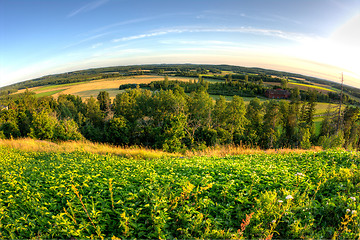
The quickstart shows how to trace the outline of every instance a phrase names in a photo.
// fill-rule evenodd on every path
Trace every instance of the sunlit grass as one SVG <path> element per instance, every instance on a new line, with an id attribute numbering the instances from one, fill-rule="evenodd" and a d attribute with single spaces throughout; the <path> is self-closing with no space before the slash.
<path id="1" fill-rule="evenodd" d="M 221 145 L 198 150 L 188 150 L 181 153 L 170 153 L 159 150 L 136 146 L 126 147 L 122 147 L 101 143 L 95 143 L 88 141 L 75 141 L 59 142 L 57 143 L 43 140 L 39 140 L 28 138 L 22 138 L 20 139 L 0 139 L 0 146 L 4 146 L 29 152 L 66 152 L 66 153 L 79 151 L 82 152 L 88 152 L 103 155 L 110 154 L 128 158 L 141 159 L 155 159 L 165 157 L 195 157 L 193 156 L 221 157 L 234 155 L 251 154 L 259 154 L 263 153 L 268 154 L 274 154 L 317 152 L 323 150 L 319 147 L 314 147 L 310 150 L 296 149 L 290 149 L 286 148 L 280 149 L 273 149 L 263 150 L 257 147 L 253 147 L 230 145 Z"/>
<path id="2" fill-rule="evenodd" d="M 46 92 L 38 93 L 34 96 L 37 97 L 39 98 L 40 97 L 50 96 L 61 92 L 65 90 L 66 89 L 60 89 L 58 90 L 50 91 Z"/>
<path id="3" fill-rule="evenodd" d="M 292 82 L 288 84 L 294 85 L 301 86 L 305 87 L 318 89 L 321 90 L 332 92 L 337 92 L 333 90 L 332 89 L 318 86 L 314 85 L 306 84 Z"/>
<path id="4" fill-rule="evenodd" d="M 189 150 L 184 154 L 188 157 L 200 156 L 213 157 L 221 157 L 230 156 L 254 154 L 279 154 L 296 153 L 317 152 L 322 151 L 322 148 L 320 147 L 315 146 L 308 150 L 300 149 L 291 149 L 287 148 L 275 149 L 270 149 L 264 150 L 257 147 L 253 148 L 244 146 L 226 145 L 222 145 L 220 146 L 208 147 L 202 150 Z"/>
<path id="5" fill-rule="evenodd" d="M 154 150 L 142 147 L 119 147 L 107 144 L 99 143 L 95 143 L 88 141 L 71 141 L 55 143 L 50 141 L 38 140 L 27 138 L 21 139 L 0 139 L 0 145 L 10 147 L 12 148 L 30 152 L 74 152 L 79 151 L 84 152 L 88 152 L 102 155 L 111 154 L 128 158 L 141 159 L 154 159 L 164 157 L 175 157 L 182 155 L 174 153 L 169 153 L 158 150 Z"/>

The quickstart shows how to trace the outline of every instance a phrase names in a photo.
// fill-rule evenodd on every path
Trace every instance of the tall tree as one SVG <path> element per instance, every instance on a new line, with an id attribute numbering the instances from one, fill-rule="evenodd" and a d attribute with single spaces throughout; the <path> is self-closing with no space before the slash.
<path id="1" fill-rule="evenodd" d="M 100 91 L 97 97 L 98 102 L 99 100 L 100 109 L 101 111 L 106 112 L 110 110 L 110 106 L 111 102 L 109 95 L 109 93 L 105 91 Z"/>
<path id="2" fill-rule="evenodd" d="M 227 114 L 227 128 L 229 131 L 234 137 L 234 143 L 239 144 L 242 139 L 245 128 L 245 126 L 247 123 L 245 116 L 246 111 L 245 104 L 242 98 L 238 96 L 234 96 L 232 100 L 229 103 L 226 110 Z"/>
<path id="3" fill-rule="evenodd" d="M 272 101 L 267 101 L 264 106 L 265 106 L 265 110 L 263 126 L 263 130 L 262 143 L 261 142 L 262 147 L 267 148 L 273 148 L 277 146 L 277 142 L 279 138 L 280 134 L 279 129 L 279 123 L 280 119 L 279 106 L 278 102 L 274 100 L 270 100 Z"/>
<path id="4" fill-rule="evenodd" d="M 356 147 L 356 143 L 358 142 L 360 133 L 360 111 L 359 107 L 353 107 L 347 106 L 345 109 L 344 113 L 343 128 L 345 144 L 345 147 L 351 149 L 355 147 Z"/>
<path id="5" fill-rule="evenodd" d="M 194 140 L 194 136 L 196 131 L 200 128 L 210 128 L 212 123 L 212 112 L 214 103 L 212 99 L 207 92 L 203 91 L 198 91 L 196 92 L 192 92 L 189 99 L 188 98 L 188 103 L 189 111 L 187 119 L 188 119 L 188 123 L 186 129 L 191 142 Z"/>
<path id="6" fill-rule="evenodd" d="M 247 124 L 245 128 L 245 143 L 250 145 L 253 146 L 257 146 L 260 142 L 260 138 L 262 134 L 263 122 L 263 107 L 261 101 L 257 98 L 253 98 L 247 106 L 246 112 L 245 116 L 247 120 Z"/>

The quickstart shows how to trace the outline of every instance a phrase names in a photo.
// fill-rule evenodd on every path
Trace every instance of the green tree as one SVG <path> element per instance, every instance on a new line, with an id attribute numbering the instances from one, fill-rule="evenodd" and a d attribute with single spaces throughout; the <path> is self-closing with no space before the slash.
<path id="1" fill-rule="evenodd" d="M 263 134 L 262 139 L 261 146 L 265 148 L 271 148 L 276 147 L 280 134 L 279 127 L 280 116 L 279 111 L 279 106 L 277 101 L 273 100 L 269 101 L 268 101 L 264 104 L 265 110 L 263 126 Z"/>
<path id="2" fill-rule="evenodd" d="M 213 123 L 215 127 L 220 127 L 224 128 L 226 125 L 227 118 L 227 114 L 226 110 L 227 106 L 226 100 L 224 96 L 220 96 L 216 101 L 213 112 Z"/>
<path id="3" fill-rule="evenodd" d="M 151 92 L 146 90 L 145 91 L 138 88 L 134 89 L 127 89 L 124 93 L 116 95 L 114 102 L 115 116 L 123 116 L 130 122 L 134 122 L 138 119 L 141 118 L 143 110 L 145 109 L 149 109 L 148 104 L 149 106 L 149 104 L 143 101 L 142 103 L 146 105 L 139 104 L 139 101 L 141 97 L 145 100 L 150 98 L 149 97 L 151 96 Z"/>
<path id="4" fill-rule="evenodd" d="M 101 111 L 99 102 L 95 99 L 96 98 L 91 97 L 86 101 L 86 113 L 85 115 L 86 117 L 94 126 L 98 127 L 102 127 L 103 125 L 103 115 Z"/>
<path id="5" fill-rule="evenodd" d="M 233 141 L 238 145 L 243 137 L 244 130 L 247 123 L 245 116 L 246 110 L 245 104 L 242 98 L 238 96 L 234 96 L 227 106 L 226 110 L 227 116 L 227 127 L 226 127 L 229 131 L 234 137 Z"/>
<path id="6" fill-rule="evenodd" d="M 280 101 L 279 107 L 281 118 L 282 134 L 281 132 L 280 144 L 285 147 L 293 147 L 297 146 L 299 141 L 300 141 L 300 135 L 298 131 L 298 125 L 296 108 L 296 104 L 294 103 L 290 103 L 286 101 Z"/>
<path id="7" fill-rule="evenodd" d="M 286 78 L 281 78 L 281 88 L 286 89 L 288 86 L 288 79 Z"/>
<path id="8" fill-rule="evenodd" d="M 187 121 L 186 116 L 183 112 L 179 114 L 169 114 L 165 117 L 164 122 L 161 133 L 157 139 L 157 141 L 156 145 L 160 145 L 161 143 L 163 151 L 173 152 L 177 152 L 184 148 L 184 143 L 183 145 L 182 140 L 185 136 L 185 132 L 184 129 L 186 125 Z"/>
<path id="9" fill-rule="evenodd" d="M 247 108 L 245 116 L 247 120 L 247 123 L 245 129 L 245 143 L 250 145 L 252 146 L 256 146 L 259 144 L 262 133 L 263 123 L 263 107 L 261 101 L 257 98 L 253 98 L 247 106 Z"/>
<path id="10" fill-rule="evenodd" d="M 344 138 L 345 144 L 343 145 L 347 148 L 352 149 L 355 147 L 358 140 L 360 136 L 359 137 L 360 123 L 360 109 L 357 107 L 353 107 L 347 106 L 345 109 L 343 117 L 343 126 Z"/>
<path id="11" fill-rule="evenodd" d="M 302 135 L 302 139 L 300 145 L 302 149 L 310 149 L 311 145 L 310 139 L 311 135 L 309 130 L 310 129 L 307 128 L 303 129 Z"/>
<path id="12" fill-rule="evenodd" d="M 108 112 L 110 109 L 111 99 L 110 101 L 109 93 L 105 91 L 100 91 L 97 97 L 98 102 L 99 100 L 100 110 L 104 112 Z"/>
<path id="13" fill-rule="evenodd" d="M 245 75 L 245 83 L 248 83 L 249 79 L 249 76 L 247 75 Z"/>
<path id="14" fill-rule="evenodd" d="M 63 119 L 65 120 L 60 120 L 58 124 L 57 123 L 54 130 L 54 134 L 53 138 L 61 141 L 78 140 L 84 139 L 80 132 L 77 123 L 72 119 Z"/>
<path id="15" fill-rule="evenodd" d="M 125 145 L 129 144 L 129 129 L 128 122 L 123 116 L 119 116 L 112 119 L 106 123 L 105 128 L 106 138 L 108 142 L 118 145 Z"/>
<path id="16" fill-rule="evenodd" d="M 212 99 L 207 92 L 203 91 L 199 91 L 195 92 L 192 92 L 188 101 L 189 113 L 188 111 L 189 116 L 187 117 L 188 121 L 187 125 L 186 130 L 191 141 L 193 141 L 196 130 L 201 127 L 205 128 L 210 128 L 212 124 L 212 112 L 214 104 Z"/>
<path id="17" fill-rule="evenodd" d="M 8 139 L 11 138 L 17 138 L 21 136 L 21 133 L 16 122 L 14 121 L 6 121 L 0 125 L 0 131 L 4 137 Z"/>
<path id="18" fill-rule="evenodd" d="M 163 87 L 165 90 L 168 89 L 169 85 L 169 80 L 168 75 L 166 75 L 164 76 Z"/>
<path id="19" fill-rule="evenodd" d="M 44 110 L 43 109 L 40 113 L 34 112 L 31 130 L 29 135 L 34 138 L 40 139 L 45 140 L 43 139 L 48 139 L 50 140 L 54 138 L 55 127 L 58 122 L 56 117 L 51 112 Z"/>
<path id="20" fill-rule="evenodd" d="M 301 129 L 308 128 L 310 132 L 311 135 L 313 136 L 315 132 L 314 121 L 314 116 L 316 104 L 316 93 L 315 91 L 311 91 L 310 93 L 309 91 L 309 100 L 302 105 L 300 116 L 300 121 L 299 125 Z"/>

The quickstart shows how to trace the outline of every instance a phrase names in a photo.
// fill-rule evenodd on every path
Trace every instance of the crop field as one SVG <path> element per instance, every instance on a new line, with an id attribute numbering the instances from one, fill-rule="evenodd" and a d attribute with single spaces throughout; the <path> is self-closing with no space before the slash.
<path id="1" fill-rule="evenodd" d="M 315 89 L 321 92 L 337 92 L 333 90 L 333 89 L 320 86 L 316 85 L 305 84 L 292 82 L 289 82 L 288 85 L 290 87 L 299 87 L 300 90 L 302 90 Z"/>
<path id="2" fill-rule="evenodd" d="M 63 89 L 57 89 L 59 90 L 55 90 L 46 92 L 37 93 L 35 96 L 39 98 L 40 97 L 50 96 L 61 92 L 65 90 Z"/>
<path id="3" fill-rule="evenodd" d="M 1 145 L 0 152 L 0 238 L 22 239 L 35 238 L 187 238 L 227 239 L 264 238 L 345 238 L 358 239 L 360 235 L 360 180 L 359 153 L 336 151 L 278 154 L 252 154 L 222 157 L 194 157 L 190 158 L 168 157 L 144 160 L 127 158 L 111 155 L 101 155 L 79 151 L 70 153 L 62 152 L 35 152 L 18 150 Z"/>
<path id="4" fill-rule="evenodd" d="M 43 87 L 39 87 L 29 88 L 29 91 L 33 91 L 39 96 L 52 96 L 56 98 L 61 94 L 68 94 L 77 95 L 83 97 L 84 99 L 89 98 L 92 96 L 95 97 L 99 94 L 100 91 L 108 91 L 111 99 L 115 98 L 116 95 L 120 93 L 119 86 L 123 84 L 136 83 L 136 84 L 149 83 L 153 81 L 159 81 L 164 80 L 164 76 L 143 75 L 145 76 L 121 77 L 104 79 L 85 82 L 74 83 L 57 85 L 52 85 Z M 169 80 L 173 80 L 186 81 L 193 80 L 193 78 L 179 77 L 173 77 L 169 76 Z M 21 93 L 26 90 L 21 90 L 16 93 Z"/>

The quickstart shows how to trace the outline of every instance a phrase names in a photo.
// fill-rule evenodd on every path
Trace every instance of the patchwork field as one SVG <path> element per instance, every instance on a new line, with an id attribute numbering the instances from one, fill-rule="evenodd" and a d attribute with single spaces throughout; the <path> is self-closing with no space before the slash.
<path id="1" fill-rule="evenodd" d="M 307 239 L 311 238 L 322 239 L 358 239 L 360 235 L 360 206 L 359 202 L 360 190 L 360 158 L 359 153 L 340 151 L 276 154 L 252 154 L 223 157 L 164 157 L 156 159 L 137 160 L 110 155 L 101 155 L 80 151 L 70 153 L 64 152 L 37 152 L 17 150 L 7 147 L 0 147 L 0 233 L 0 238 L 21 239 L 38 238 L 64 238 L 68 239 L 101 238 L 153 238 L 167 239 L 172 238 L 241 239 L 256 238 Z"/>
<path id="2" fill-rule="evenodd" d="M 294 88 L 297 87 L 301 90 L 305 90 L 311 89 L 309 90 L 316 89 L 317 91 L 324 92 L 336 92 L 336 91 L 330 88 L 325 87 L 318 85 L 303 84 L 301 83 L 289 82 L 288 85 L 290 88 Z"/>
<path id="3" fill-rule="evenodd" d="M 42 87 L 31 88 L 28 90 L 36 93 L 38 97 L 51 95 L 56 98 L 61 94 L 69 94 L 81 96 L 84 99 L 92 97 L 90 96 L 96 97 L 100 91 L 108 91 L 111 98 L 115 98 L 116 95 L 120 93 L 119 86 L 123 84 L 136 83 L 136 84 L 149 83 L 153 81 L 160 81 L 165 79 L 161 76 L 151 76 L 146 75 L 142 76 L 126 77 L 120 78 L 116 78 L 97 80 L 86 82 L 74 83 L 70 84 L 54 85 Z M 174 77 L 169 76 L 169 80 L 173 80 L 188 81 L 194 78 Z M 26 90 L 20 90 L 18 93 L 24 92 Z"/>
<path id="4" fill-rule="evenodd" d="M 83 82 L 67 84 L 46 86 L 31 88 L 28 90 L 35 92 L 37 97 L 52 96 L 56 98 L 61 94 L 68 94 L 77 95 L 85 99 L 92 97 L 90 96 L 96 97 L 100 91 L 107 91 L 109 94 L 111 99 L 114 99 L 116 95 L 124 91 L 118 89 L 121 84 L 137 83 L 138 84 L 145 83 L 149 83 L 153 81 L 162 81 L 164 78 L 161 76 L 144 75 L 140 76 L 117 78 L 105 79 L 92 81 L 88 82 Z M 329 105 L 328 103 L 317 103 L 315 115 L 321 115 L 325 113 Z M 180 77 L 175 77 L 169 76 L 169 80 L 174 80 L 187 81 L 194 80 L 194 78 Z M 294 83 L 288 83 L 291 84 L 296 84 L 307 90 L 307 87 L 314 87 L 321 90 L 319 86 Z M 253 98 L 249 97 L 242 97 L 247 105 Z M 220 97 L 217 95 L 211 95 L 212 98 L 216 100 Z M 230 96 L 225 97 L 229 102 L 233 98 Z M 262 97 L 264 98 L 259 97 L 261 101 L 265 101 L 269 99 Z M 281 83 L 264 83 L 267 84 L 279 85 Z M 331 107 L 336 106 L 336 104 L 331 104 L 330 103 Z M 19 93 L 26 91 L 24 90 L 20 90 Z"/>

